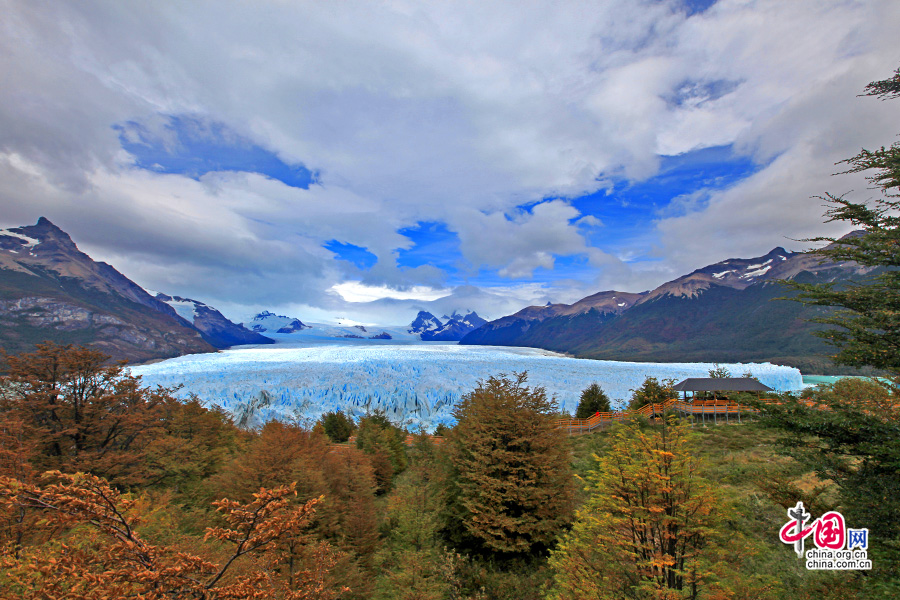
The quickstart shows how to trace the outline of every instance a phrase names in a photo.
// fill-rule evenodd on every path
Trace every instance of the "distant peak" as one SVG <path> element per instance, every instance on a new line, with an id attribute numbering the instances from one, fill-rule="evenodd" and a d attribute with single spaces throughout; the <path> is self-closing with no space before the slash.
<path id="1" fill-rule="evenodd" d="M 63 235 L 67 238 L 70 237 L 60 228 L 54 224 L 44 216 L 40 217 L 35 225 L 29 228 L 33 231 L 38 230 L 42 232 L 50 232 Z"/>
<path id="2" fill-rule="evenodd" d="M 70 246 L 74 247 L 75 245 L 70 236 L 64 231 L 54 224 L 48 219 L 42 216 L 38 220 L 36 224 L 32 226 L 25 226 L 18 229 L 27 235 L 37 237 L 44 241 L 52 239 L 58 242 L 62 242 L 64 246 Z"/>
<path id="3" fill-rule="evenodd" d="M 854 230 L 838 239 L 838 241 L 860 237 L 864 236 L 868 233 L 864 230 Z"/>

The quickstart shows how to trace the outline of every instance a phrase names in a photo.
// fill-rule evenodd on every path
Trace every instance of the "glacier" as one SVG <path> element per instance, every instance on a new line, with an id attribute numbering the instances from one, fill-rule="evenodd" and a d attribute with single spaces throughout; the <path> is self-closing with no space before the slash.
<path id="1" fill-rule="evenodd" d="M 413 430 L 432 430 L 439 424 L 453 425 L 452 410 L 460 398 L 488 376 L 528 371 L 528 386 L 541 386 L 556 400 L 563 412 L 574 413 L 582 390 L 597 381 L 620 408 L 647 376 L 679 380 L 689 377 L 707 377 L 713 363 L 643 363 L 578 359 L 539 349 L 515 347 L 467 346 L 437 342 L 397 343 L 362 340 L 307 339 L 301 345 L 283 336 L 275 346 L 239 346 L 218 353 L 189 355 L 129 368 L 132 374 L 141 376 L 143 385 L 169 387 L 182 386 L 174 394 L 182 399 L 195 395 L 206 405 L 223 407 L 242 426 L 255 427 L 274 419 L 311 424 L 325 411 L 342 410 L 356 418 L 374 410 L 383 410 L 392 421 Z M 765 363 L 721 363 L 737 377 L 749 371 L 763 383 L 779 391 L 802 389 L 802 377 L 798 369 Z"/>

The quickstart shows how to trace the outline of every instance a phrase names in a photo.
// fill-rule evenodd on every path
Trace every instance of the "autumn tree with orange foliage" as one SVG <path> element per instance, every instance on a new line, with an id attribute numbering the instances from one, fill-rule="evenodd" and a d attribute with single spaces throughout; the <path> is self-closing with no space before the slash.
<path id="1" fill-rule="evenodd" d="M 159 488 L 172 488 L 181 494 L 198 495 L 201 482 L 219 472 L 238 450 L 242 439 L 248 437 L 234 425 L 230 417 L 219 407 L 205 408 L 195 396 L 185 401 L 169 398 L 163 404 L 160 427 L 155 430 L 142 451 L 144 485 Z"/>
<path id="2" fill-rule="evenodd" d="M 592 496 L 578 513 L 574 526 L 551 556 L 550 563 L 555 573 L 553 590 L 549 597 L 555 600 L 595 600 L 619 598 L 676 599 L 697 597 L 705 575 L 701 553 L 712 534 L 717 500 L 713 490 L 698 474 L 699 461 L 694 455 L 687 425 L 672 418 L 656 426 L 637 418 L 616 427 L 608 453 L 596 458 L 596 466 L 588 476 L 586 489 Z"/>
<path id="3" fill-rule="evenodd" d="M 290 501 L 296 493 L 293 485 L 259 490 L 248 504 L 223 499 L 213 504 L 224 520 L 224 526 L 208 529 L 205 538 L 232 547 L 227 559 L 220 563 L 145 541 L 136 530 L 140 519 L 135 500 L 124 495 L 97 476 L 79 473 L 70 475 L 55 471 L 44 474 L 45 485 L 25 483 L 9 477 L 0 477 L 0 503 L 6 508 L 34 511 L 43 518 L 35 525 L 56 532 L 56 541 L 39 546 L 21 547 L 6 543 L 0 555 L 0 591 L 4 597 L 39 599 L 64 597 L 80 600 L 107 598 L 138 597 L 148 600 L 178 597 L 209 599 L 245 599 L 330 600 L 346 590 L 330 581 L 329 572 L 339 558 L 326 543 L 309 540 L 306 531 L 320 497 L 299 505 Z M 252 566 L 235 575 L 232 567 L 239 561 L 249 561 Z"/>
<path id="4" fill-rule="evenodd" d="M 4 418 L 21 421 L 23 437 L 35 444 L 33 462 L 38 471 L 57 469 L 71 472 L 88 471 L 119 483 L 143 483 L 147 475 L 142 452 L 160 427 L 164 403 L 172 400 L 167 390 L 141 388 L 139 379 L 126 373 L 123 365 L 107 365 L 108 356 L 95 350 L 46 343 L 37 345 L 37 352 L 14 356 L 4 355 L 9 371 L 3 382 L 4 392 L 0 397 L 0 410 Z"/>
<path id="5" fill-rule="evenodd" d="M 301 500 L 322 496 L 312 530 L 319 538 L 327 541 L 344 553 L 335 570 L 356 592 L 364 593 L 370 585 L 371 558 L 377 548 L 378 540 L 375 504 L 375 478 L 369 455 L 351 447 L 334 447 L 324 435 L 305 430 L 297 426 L 273 421 L 266 424 L 239 455 L 235 456 L 208 484 L 216 493 L 240 500 L 248 500 L 259 487 L 272 487 L 295 482 Z"/>

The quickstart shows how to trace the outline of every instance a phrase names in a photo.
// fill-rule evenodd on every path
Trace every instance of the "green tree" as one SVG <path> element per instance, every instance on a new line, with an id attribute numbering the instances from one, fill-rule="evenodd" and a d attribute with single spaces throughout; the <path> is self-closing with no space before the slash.
<path id="1" fill-rule="evenodd" d="M 407 465 L 406 450 L 404 444 L 407 433 L 390 422 L 383 412 L 377 411 L 364 417 L 359 420 L 356 441 L 357 448 L 370 455 L 375 473 L 379 493 L 385 493 L 391 488 L 394 477 L 405 470 Z"/>
<path id="2" fill-rule="evenodd" d="M 816 473 L 819 479 L 837 483 L 840 508 L 850 527 L 868 527 L 870 531 L 870 554 L 873 558 L 872 580 L 897 582 L 895 590 L 900 588 L 900 403 L 894 389 L 874 379 L 844 378 L 832 386 L 812 392 L 813 407 L 802 404 L 792 397 L 785 397 L 780 404 L 751 401 L 761 411 L 762 423 L 785 433 L 779 441 L 789 454 Z"/>
<path id="3" fill-rule="evenodd" d="M 600 457 L 595 456 L 596 463 L 586 480 L 590 499 L 579 512 L 573 527 L 551 554 L 550 565 L 555 575 L 550 599 L 590 600 L 632 598 L 695 598 L 704 576 L 700 554 L 713 531 L 716 497 L 710 485 L 700 477 L 688 425 L 670 417 L 660 425 L 650 426 L 636 418 L 615 427 L 610 448 Z"/>
<path id="4" fill-rule="evenodd" d="M 900 142 L 874 151 L 864 150 L 846 161 L 850 172 L 869 172 L 868 179 L 882 195 L 867 204 L 853 202 L 842 196 L 826 195 L 828 221 L 844 221 L 862 228 L 863 233 L 839 239 L 820 237 L 808 241 L 832 242 L 817 253 L 832 261 L 853 261 L 871 269 L 867 281 L 842 285 L 787 283 L 799 291 L 798 300 L 813 305 L 837 307 L 836 311 L 816 321 L 834 327 L 818 333 L 839 350 L 832 360 L 840 364 L 873 367 L 893 373 L 891 381 L 843 379 L 829 389 L 812 393 L 816 406 L 810 407 L 788 397 L 780 404 L 755 403 L 766 424 L 787 434 L 780 440 L 801 463 L 812 468 L 821 480 L 836 482 L 839 492 L 839 505 L 850 526 L 870 527 L 872 566 L 871 576 L 864 579 L 867 594 L 896 595 L 900 589 L 900 397 L 900 265 L 900 199 Z M 869 84 L 865 94 L 883 99 L 900 99 L 900 68 L 891 78 Z"/>
<path id="5" fill-rule="evenodd" d="M 346 442 L 355 430 L 355 425 L 352 420 L 341 411 L 328 412 L 323 414 L 319 421 L 322 425 L 323 432 L 333 443 L 341 443 Z"/>
<path id="6" fill-rule="evenodd" d="M 381 575 L 376 583 L 374 599 L 379 600 L 444 600 L 451 590 L 446 575 L 448 556 L 442 545 L 439 533 L 440 528 L 441 488 L 435 461 L 435 449 L 429 438 L 421 436 L 410 451 L 410 467 L 398 477 L 397 485 L 388 497 L 382 527 L 383 546 L 376 557 Z"/>
<path id="7" fill-rule="evenodd" d="M 544 388 L 525 387 L 526 373 L 513 376 L 490 377 L 464 396 L 453 413 L 458 422 L 447 438 L 446 447 L 452 472 L 448 498 L 451 536 L 458 545 L 504 557 L 522 557 L 539 553 L 550 547 L 558 534 L 571 520 L 573 490 L 567 443 L 563 433 L 554 427 L 556 404 L 547 398 Z"/>
<path id="8" fill-rule="evenodd" d="M 610 401 L 607 395 L 597 383 L 592 383 L 589 387 L 582 391 L 576 412 L 575 417 L 579 419 L 586 419 L 598 412 L 608 412 L 611 410 Z"/>
<path id="9" fill-rule="evenodd" d="M 713 369 L 710 369 L 708 372 L 710 378 L 728 378 L 732 377 L 730 372 L 727 368 L 716 363 Z"/>
<path id="10" fill-rule="evenodd" d="M 824 258 L 834 261 L 854 261 L 873 270 L 865 282 L 838 284 L 833 283 L 817 284 L 785 282 L 800 292 L 795 299 L 811 305 L 837 307 L 835 311 L 814 321 L 832 326 L 816 333 L 838 349 L 833 359 L 837 363 L 856 367 L 871 366 L 900 376 L 900 269 L 900 202 L 897 198 L 900 187 L 900 141 L 887 148 L 883 147 L 875 151 L 865 150 L 844 162 L 850 166 L 847 172 L 870 172 L 867 178 L 882 195 L 867 203 L 854 202 L 844 197 L 828 194 L 823 198 L 830 206 L 825 216 L 828 222 L 844 221 L 862 229 L 865 235 L 854 235 L 839 239 L 824 237 L 810 238 L 809 242 L 831 242 L 828 246 L 816 252 Z M 892 78 L 868 84 L 865 94 L 883 99 L 900 99 L 900 68 Z"/>
<path id="11" fill-rule="evenodd" d="M 660 403 L 676 396 L 673 388 L 675 382 L 671 379 L 664 379 L 660 382 L 657 378 L 648 376 L 639 388 L 632 390 L 633 394 L 628 406 L 629 409 L 637 410 L 648 404 L 654 403 Z"/>

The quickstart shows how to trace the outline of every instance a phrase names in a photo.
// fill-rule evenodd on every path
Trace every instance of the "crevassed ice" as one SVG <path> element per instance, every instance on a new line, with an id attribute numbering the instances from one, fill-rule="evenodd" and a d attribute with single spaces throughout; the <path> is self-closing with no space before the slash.
<path id="1" fill-rule="evenodd" d="M 599 383 L 619 407 L 648 376 L 680 380 L 687 377 L 707 377 L 713 363 L 639 363 L 577 359 L 538 349 L 447 344 L 411 345 L 334 345 L 306 347 L 271 346 L 235 348 L 219 353 L 184 356 L 130 369 L 134 374 L 142 376 L 144 385 L 183 386 L 176 394 L 183 399 L 194 393 L 206 404 L 221 406 L 247 425 L 255 427 L 271 419 L 314 421 L 324 412 L 340 409 L 357 417 L 380 408 L 396 423 L 430 430 L 440 423 L 453 424 L 452 407 L 482 379 L 502 373 L 528 371 L 528 385 L 544 387 L 550 396 L 555 396 L 563 411 L 574 413 L 581 391 L 593 382 Z M 749 371 L 763 383 L 779 391 L 801 389 L 803 380 L 797 369 L 769 364 L 733 364 L 721 364 L 737 377 Z"/>

